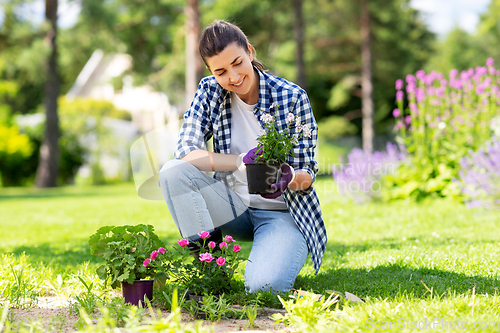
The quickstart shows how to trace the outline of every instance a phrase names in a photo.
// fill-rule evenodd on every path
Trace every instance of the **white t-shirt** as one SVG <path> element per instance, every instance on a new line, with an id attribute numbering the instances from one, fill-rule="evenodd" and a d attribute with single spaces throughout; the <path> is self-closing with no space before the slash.
<path id="1" fill-rule="evenodd" d="M 257 137 L 264 133 L 253 111 L 256 105 L 248 105 L 239 98 L 236 93 L 231 92 L 231 136 L 230 153 L 237 155 L 247 152 L 258 145 Z M 267 199 L 257 194 L 249 194 L 248 189 L 246 173 L 236 170 L 234 173 L 236 179 L 236 183 L 233 189 L 243 202 L 248 206 L 254 208 L 270 210 L 286 210 L 287 208 L 282 195 L 275 199 Z"/>

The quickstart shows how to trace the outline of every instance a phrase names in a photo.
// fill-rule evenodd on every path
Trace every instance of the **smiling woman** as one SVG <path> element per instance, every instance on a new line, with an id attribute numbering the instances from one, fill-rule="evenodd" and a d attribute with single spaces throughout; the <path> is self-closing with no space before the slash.
<path id="1" fill-rule="evenodd" d="M 223 233 L 233 235 L 238 241 L 254 241 L 245 273 L 245 284 L 248 291 L 269 290 L 276 292 L 288 292 L 292 287 L 310 252 L 316 271 L 320 268 L 326 242 L 326 233 L 317 195 L 312 185 L 318 169 L 314 156 L 317 136 L 317 127 L 306 92 L 293 83 L 265 72 L 261 63 L 257 61 L 255 51 L 239 27 L 224 21 L 214 21 L 202 34 L 199 45 L 200 54 L 212 76 L 202 79 L 190 107 L 185 114 L 175 154 L 176 159 L 166 163 L 160 172 L 160 185 L 171 215 L 183 237 L 193 244 L 201 242 L 197 235 L 204 230 L 210 231 L 213 242 L 220 242 Z M 282 132 L 285 128 L 290 129 L 290 136 L 296 139 L 281 162 L 281 174 L 276 183 L 267 184 L 273 193 L 254 194 L 248 190 L 246 165 L 259 160 L 259 156 L 264 155 L 263 149 L 257 149 L 258 139 L 269 117 L 274 117 L 275 133 Z M 302 128 L 310 129 L 310 136 L 298 136 Z M 206 151 L 206 143 L 212 138 L 213 152 Z M 200 171 L 215 171 L 213 179 Z M 200 247 L 193 246 L 192 251 L 200 251 Z"/>

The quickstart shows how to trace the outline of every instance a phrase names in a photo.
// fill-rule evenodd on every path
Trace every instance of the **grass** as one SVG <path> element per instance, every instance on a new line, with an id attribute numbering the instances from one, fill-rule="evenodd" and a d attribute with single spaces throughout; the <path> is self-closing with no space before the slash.
<path id="1" fill-rule="evenodd" d="M 500 212 L 468 209 L 458 202 L 441 199 L 432 199 L 418 203 L 411 202 L 375 203 L 359 206 L 346 201 L 335 192 L 331 177 L 319 177 L 315 186 L 319 194 L 329 239 L 321 271 L 315 276 L 310 259 L 296 281 L 295 287 L 325 294 L 330 290 L 353 293 L 365 299 L 366 303 L 349 305 L 339 308 L 334 325 L 339 331 L 353 331 L 381 327 L 384 321 L 400 321 L 397 329 L 411 329 L 403 325 L 431 318 L 439 318 L 442 323 L 460 320 L 469 321 L 500 321 L 498 289 L 500 285 L 498 259 L 500 255 Z M 12 188 L 2 189 L 0 193 L 1 220 L 0 227 L 0 253 L 24 254 L 32 266 L 49 268 L 53 280 L 59 274 L 66 276 L 76 273 L 87 262 L 91 271 L 96 265 L 99 259 L 91 255 L 87 243 L 88 238 L 98 228 L 105 225 L 135 224 L 139 223 L 152 224 L 161 239 L 172 245 L 179 235 L 163 201 L 149 201 L 138 198 L 133 183 L 98 187 L 69 187 L 45 190 Z M 251 244 L 244 244 L 243 249 L 248 253 Z"/>

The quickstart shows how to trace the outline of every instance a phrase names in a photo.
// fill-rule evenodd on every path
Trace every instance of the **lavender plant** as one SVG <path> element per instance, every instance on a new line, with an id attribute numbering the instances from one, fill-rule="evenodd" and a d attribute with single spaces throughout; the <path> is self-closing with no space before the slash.
<path id="1" fill-rule="evenodd" d="M 386 152 L 375 151 L 372 155 L 358 148 L 354 148 L 347 157 L 347 163 L 332 166 L 333 177 L 339 191 L 343 195 L 352 198 L 355 203 L 363 203 L 375 198 L 381 198 L 382 178 L 395 173 L 401 163 L 405 158 L 405 154 L 400 151 L 397 146 L 388 142 L 386 146 Z"/>
<path id="2" fill-rule="evenodd" d="M 476 207 L 482 207 L 490 209 L 495 208 L 500 209 L 500 139 L 495 137 L 481 148 L 476 152 L 470 152 L 469 156 L 464 157 L 459 161 L 462 169 L 459 173 L 459 179 L 454 180 L 459 186 L 465 198 L 466 205 L 471 208 Z"/>
<path id="3" fill-rule="evenodd" d="M 485 68 L 480 66 L 460 73 L 454 68 L 450 73 L 448 79 L 444 78 L 443 74 L 434 72 L 427 74 L 422 70 L 406 77 L 406 87 L 401 79 L 396 81 L 396 101 L 398 108 L 392 112 L 397 121 L 395 127 L 399 142 L 405 145 L 412 158 L 411 170 L 397 171 L 402 177 L 394 179 L 393 188 L 412 182 L 414 186 L 408 187 L 407 196 L 415 192 L 420 196 L 425 196 L 431 193 L 437 193 L 443 196 L 458 195 L 459 189 L 451 179 L 458 176 L 459 162 L 470 150 L 475 151 L 491 138 L 493 130 L 492 123 L 500 110 L 500 71 L 494 68 L 493 58 L 488 58 Z M 406 94 L 402 89 L 406 88 Z"/>

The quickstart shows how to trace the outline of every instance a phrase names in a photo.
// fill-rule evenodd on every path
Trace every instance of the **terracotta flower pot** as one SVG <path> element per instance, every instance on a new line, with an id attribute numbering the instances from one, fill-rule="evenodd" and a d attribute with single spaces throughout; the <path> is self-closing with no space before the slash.
<path id="1" fill-rule="evenodd" d="M 247 178 L 248 186 L 248 190 L 250 194 L 266 194 L 273 193 L 276 191 L 272 189 L 271 190 L 270 185 L 277 182 L 277 177 L 280 165 L 279 164 L 261 163 L 253 163 L 249 164 L 246 164 Z"/>
<path id="2" fill-rule="evenodd" d="M 130 303 L 130 304 L 138 306 L 139 302 L 143 303 L 142 306 L 145 307 L 144 300 L 145 295 L 149 301 L 153 299 L 153 288 L 154 280 L 136 280 L 131 284 L 124 282 L 121 283 L 122 289 L 122 294 L 126 303 Z"/>

